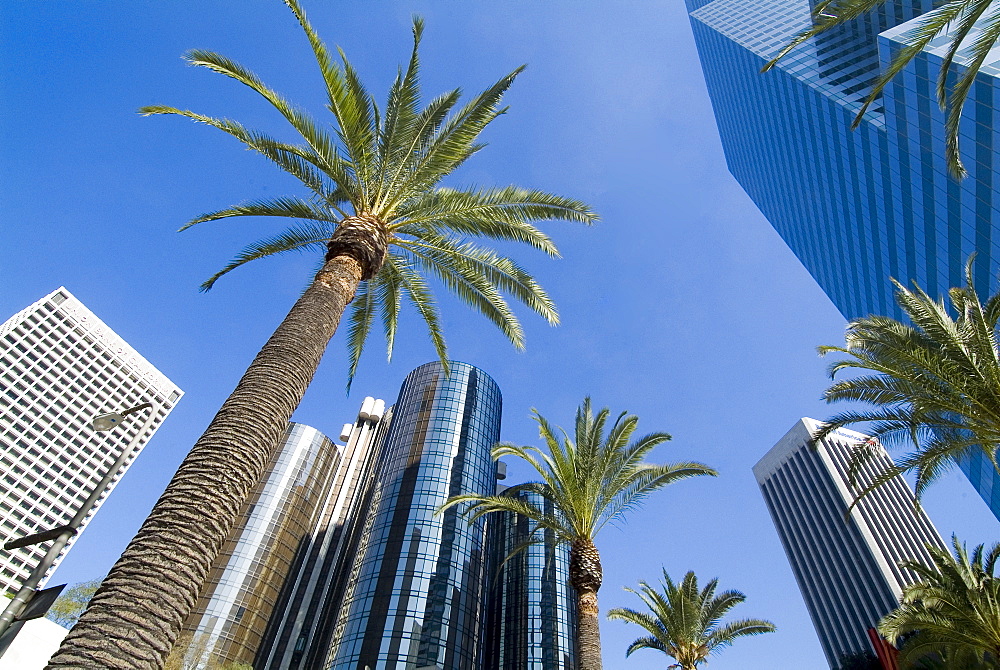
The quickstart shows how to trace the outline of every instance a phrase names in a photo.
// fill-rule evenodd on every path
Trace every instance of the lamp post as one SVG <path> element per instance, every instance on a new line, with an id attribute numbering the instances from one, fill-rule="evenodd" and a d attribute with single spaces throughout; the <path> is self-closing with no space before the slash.
<path id="1" fill-rule="evenodd" d="M 152 424 L 157 414 L 157 407 L 151 402 L 145 402 L 119 412 L 111 412 L 94 417 L 91 424 L 96 432 L 105 432 L 119 425 L 126 416 L 148 408 L 150 413 L 143 426 L 122 452 L 70 521 L 64 525 L 8 542 L 4 546 L 4 550 L 12 550 L 49 541 L 54 541 L 42 560 L 23 583 L 18 592 L 0 615 L 0 656 L 4 653 L 14 634 L 5 636 L 35 592 L 35 589 L 71 538 L 78 532 L 82 523 L 132 452 L 135 446 Z"/>

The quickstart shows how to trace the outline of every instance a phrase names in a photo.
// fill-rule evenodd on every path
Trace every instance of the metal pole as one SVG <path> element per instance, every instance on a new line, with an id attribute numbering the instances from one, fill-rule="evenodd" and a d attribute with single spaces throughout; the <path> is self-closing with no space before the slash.
<path id="1" fill-rule="evenodd" d="M 159 406 L 155 403 L 144 403 L 150 410 L 149 415 L 142 427 L 125 448 L 67 525 L 63 527 L 66 529 L 58 535 L 42 560 L 23 583 L 18 592 L 0 615 L 0 637 L 4 634 L 13 623 L 34 591 L 72 536 L 76 534 L 82 522 L 91 511 L 124 463 L 131 454 L 136 444 L 150 427 L 158 413 Z M 144 406 L 124 411 L 123 416 Z"/>

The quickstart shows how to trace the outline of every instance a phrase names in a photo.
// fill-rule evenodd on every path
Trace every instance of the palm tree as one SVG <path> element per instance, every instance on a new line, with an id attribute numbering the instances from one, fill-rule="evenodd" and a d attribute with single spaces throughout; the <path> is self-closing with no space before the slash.
<path id="1" fill-rule="evenodd" d="M 1000 658 L 1000 582 L 995 573 L 1000 554 L 1000 542 L 986 552 L 983 545 L 976 546 L 970 557 L 965 546 L 952 536 L 954 555 L 944 549 L 928 546 L 933 566 L 913 560 L 902 561 L 900 567 L 916 573 L 917 581 L 904 589 L 901 605 L 882 619 L 878 626 L 879 632 L 893 644 L 901 638 L 906 638 L 900 649 L 899 663 L 901 668 L 935 666 L 925 658 L 930 654 L 947 657 L 948 668 L 994 667 Z"/>
<path id="2" fill-rule="evenodd" d="M 731 609 L 746 599 L 744 594 L 733 589 L 716 595 L 718 580 L 713 578 L 700 590 L 695 572 L 689 571 L 680 583 L 675 583 L 664 568 L 661 592 L 644 581 L 639 582 L 639 590 L 625 589 L 639 596 L 649 611 L 641 611 L 625 608 L 615 608 L 609 611 L 608 618 L 621 620 L 643 627 L 650 634 L 633 641 L 626 651 L 626 658 L 639 649 L 654 649 L 672 657 L 677 663 L 668 667 L 683 670 L 692 670 L 707 662 L 709 656 L 732 644 L 736 639 L 776 631 L 773 622 L 757 619 L 744 619 L 722 625 L 721 620 Z"/>
<path id="3" fill-rule="evenodd" d="M 939 106 L 945 113 L 945 149 L 948 168 L 956 178 L 964 178 L 967 174 L 960 157 L 959 126 L 964 105 L 977 75 L 1000 36 L 1000 23 L 994 18 L 993 0 L 945 0 L 940 6 L 916 19 L 913 27 L 899 37 L 907 45 L 896 52 L 888 67 L 881 74 L 853 122 L 852 129 L 857 128 L 870 105 L 880 97 L 883 90 L 921 51 L 940 35 L 947 34 L 949 47 L 937 73 L 936 96 Z M 812 7 L 813 26 L 795 36 L 761 71 L 765 73 L 795 48 L 815 36 L 852 21 L 887 4 L 887 0 L 821 0 Z M 949 92 L 948 83 L 950 77 L 955 81 Z"/>
<path id="4" fill-rule="evenodd" d="M 602 668 L 597 594 L 602 582 L 601 559 L 593 538 L 608 523 L 622 521 L 629 512 L 637 508 L 650 493 L 677 481 L 699 475 L 716 475 L 716 471 L 696 461 L 660 465 L 649 464 L 643 461 L 654 447 L 671 439 L 665 432 L 652 433 L 630 442 L 639 418 L 623 412 L 605 434 L 610 409 L 604 408 L 594 414 L 590 398 L 586 398 L 576 413 L 574 440 L 561 429 L 555 429 L 536 409 L 532 411 L 548 453 L 535 447 L 502 443 L 493 448 L 493 457 L 515 456 L 524 460 L 537 471 L 543 481 L 513 486 L 501 496 L 462 495 L 451 498 L 439 511 L 455 505 L 468 504 L 465 513 L 473 520 L 492 512 L 508 511 L 523 515 L 533 522 L 532 534 L 547 530 L 553 533 L 558 543 L 567 543 L 570 547 L 569 580 L 578 597 L 577 645 L 580 670 L 598 670 Z M 534 492 L 552 503 L 553 513 L 548 513 L 515 495 L 523 491 Z"/>
<path id="5" fill-rule="evenodd" d="M 336 58 L 314 31 L 296 0 L 286 0 L 305 32 L 321 71 L 333 120 L 329 129 L 286 101 L 243 66 L 207 50 L 188 52 L 187 61 L 235 79 L 264 97 L 301 136 L 301 144 L 284 143 L 232 121 L 165 106 L 144 107 L 142 114 L 178 114 L 226 132 L 300 180 L 310 195 L 249 202 L 198 216 L 187 225 L 234 217 L 259 216 L 297 219 L 286 231 L 248 246 L 202 286 L 207 290 L 221 276 L 250 261 L 280 253 L 314 250 L 323 254 L 323 266 L 254 361 L 184 462 L 139 532 L 93 598 L 88 609 L 51 662 L 53 667 L 161 668 L 238 513 L 282 435 L 349 303 L 353 303 L 349 317 L 349 380 L 353 377 L 365 341 L 378 316 L 391 353 L 402 303 L 407 300 L 425 320 L 440 358 L 446 362 L 446 350 L 428 274 L 494 323 L 518 348 L 523 346 L 523 330 L 503 295 L 513 296 L 553 324 L 559 319 L 552 301 L 532 277 L 514 261 L 472 240 L 476 238 L 522 243 L 557 257 L 556 245 L 531 222 L 558 219 L 591 224 L 597 217 L 580 201 L 518 187 L 458 190 L 438 184 L 481 148 L 479 133 L 505 110 L 500 101 L 522 67 L 459 107 L 459 90 L 447 92 L 421 108 L 418 50 L 423 24 L 415 18 L 413 55 L 392 84 L 384 110 L 379 110 L 346 57 Z"/>
<path id="6" fill-rule="evenodd" d="M 820 354 L 835 352 L 851 356 L 834 362 L 829 369 L 832 379 L 842 370 L 862 370 L 869 373 L 838 381 L 823 393 L 827 402 L 864 401 L 875 407 L 850 410 L 833 416 L 814 437 L 820 440 L 842 426 L 863 422 L 871 424 L 865 429 L 874 439 L 855 448 L 851 472 L 856 476 L 877 449 L 878 441 L 916 446 L 914 450 L 895 463 L 876 470 L 871 483 L 859 493 L 858 499 L 901 473 L 915 470 L 917 498 L 941 475 L 960 461 L 980 453 L 1000 472 L 995 450 L 1000 443 L 1000 355 L 997 348 L 996 330 L 1000 316 L 1000 293 L 981 303 L 973 285 L 971 257 L 966 266 L 966 286 L 949 289 L 950 311 L 943 300 L 934 300 L 916 284 L 911 291 L 894 280 L 897 301 L 912 325 L 882 316 L 867 316 L 848 324 L 845 346 L 820 346 Z"/>

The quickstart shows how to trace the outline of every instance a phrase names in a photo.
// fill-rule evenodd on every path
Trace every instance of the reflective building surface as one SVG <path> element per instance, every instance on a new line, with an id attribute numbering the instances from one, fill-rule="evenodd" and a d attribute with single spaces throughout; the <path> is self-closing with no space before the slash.
<path id="1" fill-rule="evenodd" d="M 998 290 L 997 269 L 1000 258 L 1000 200 L 996 195 L 999 139 L 996 111 L 1000 105 L 1000 53 L 991 54 L 972 88 L 961 127 L 962 156 L 970 176 L 961 182 L 949 176 L 944 160 L 943 117 L 934 98 L 935 78 L 949 37 L 938 37 L 886 90 L 853 133 L 849 126 L 875 79 L 902 45 L 921 14 L 931 9 L 931 0 L 905 0 L 799 47 L 768 74 L 759 71 L 797 33 L 810 25 L 810 4 L 804 0 L 687 0 L 691 23 L 728 164 L 733 175 L 846 318 L 877 313 L 900 317 L 893 299 L 889 276 L 908 284 L 913 279 L 934 296 L 964 282 L 963 267 L 971 252 L 976 251 L 975 282 L 984 296 Z M 994 513 L 1000 517 L 1000 483 L 990 463 L 981 455 L 960 465 Z"/>
<path id="2" fill-rule="evenodd" d="M 452 361 L 449 376 L 437 361 L 417 368 L 406 378 L 395 406 L 367 397 L 356 417 L 341 430 L 339 447 L 310 426 L 293 424 L 212 570 L 204 592 L 184 629 L 191 668 L 239 661 L 260 670 L 390 669 L 425 670 L 567 670 L 574 667 L 574 601 L 568 583 L 568 549 L 548 541 L 501 565 L 505 556 L 527 535 L 526 521 L 509 515 L 493 515 L 470 524 L 456 508 L 437 516 L 434 511 L 451 496 L 467 493 L 492 494 L 497 488 L 498 469 L 490 453 L 500 434 L 501 394 L 494 380 L 474 366 Z"/>
<path id="3" fill-rule="evenodd" d="M 395 405 L 384 447 L 378 457 L 369 513 L 348 588 L 328 667 L 338 670 L 362 670 L 367 667 L 391 670 L 474 670 L 481 662 L 480 624 L 484 605 L 486 532 L 484 519 L 471 524 L 454 508 L 438 516 L 434 510 L 452 496 L 464 493 L 487 495 L 495 491 L 496 467 L 489 454 L 500 437 L 501 393 L 495 382 L 482 371 L 468 364 L 452 362 L 449 376 L 438 361 L 418 367 L 406 378 Z"/>
<path id="4" fill-rule="evenodd" d="M 184 627 L 183 635 L 191 640 L 191 654 L 202 657 L 190 661 L 206 663 L 253 663 L 272 613 L 284 589 L 284 585 L 300 553 L 300 547 L 314 529 L 333 476 L 341 459 L 338 449 L 326 436 L 310 426 L 291 423 L 283 443 L 266 470 L 263 478 L 243 510 L 242 519 L 215 562 L 200 598 Z"/>
<path id="5" fill-rule="evenodd" d="M 345 444 L 315 528 L 302 539 L 296 561 L 287 579 L 277 606 L 272 611 L 270 624 L 256 655 L 254 667 L 271 670 L 290 670 L 320 668 L 325 661 L 342 602 L 345 587 L 355 559 L 369 505 L 369 494 L 375 455 L 383 442 L 391 414 L 385 410 L 383 401 L 369 397 L 364 400 L 354 424 L 345 424 L 339 437 Z"/>
<path id="6" fill-rule="evenodd" d="M 947 548 L 924 511 L 915 509 L 914 495 L 901 475 L 863 498 L 847 517 L 848 508 L 858 490 L 850 485 L 849 466 L 853 447 L 869 438 L 857 432 L 841 429 L 812 449 L 809 440 L 820 424 L 813 419 L 802 419 L 752 468 L 779 535 L 830 667 L 839 669 L 841 655 L 872 650 L 866 631 L 897 606 L 905 586 L 916 581 L 916 574 L 899 569 L 898 563 L 906 558 L 933 565 L 925 545 Z M 869 469 L 860 473 L 858 484 L 866 487 L 872 480 Z M 876 461 L 887 465 L 890 457 L 876 445 Z"/>
<path id="7" fill-rule="evenodd" d="M 569 582 L 569 547 L 565 544 L 557 545 L 552 530 L 535 535 L 543 542 L 532 545 L 505 561 L 513 550 L 528 540 L 532 525 L 525 517 L 511 513 L 494 513 L 488 519 L 488 553 L 491 566 L 484 631 L 484 657 L 483 670 L 576 670 L 575 642 L 576 638 L 576 596 Z M 538 494 L 522 491 L 519 496 L 543 511 L 552 512 L 551 504 Z"/>

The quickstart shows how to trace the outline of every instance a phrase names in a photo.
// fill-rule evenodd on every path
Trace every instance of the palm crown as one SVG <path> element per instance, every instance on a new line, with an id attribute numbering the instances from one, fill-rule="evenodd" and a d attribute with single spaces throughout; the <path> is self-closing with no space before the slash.
<path id="1" fill-rule="evenodd" d="M 722 620 L 731 609 L 745 600 L 745 595 L 739 591 L 731 590 L 716 594 L 718 579 L 712 579 L 700 590 L 695 572 L 688 572 L 680 583 L 675 583 L 664 568 L 661 591 L 640 580 L 639 590 L 625 589 L 639 596 L 649 611 L 641 611 L 625 608 L 616 608 L 609 611 L 608 618 L 621 620 L 638 625 L 650 633 L 633 641 L 626 651 L 626 657 L 640 649 L 651 649 L 660 651 L 675 659 L 677 663 L 668 667 L 691 670 L 706 662 L 710 655 L 730 645 L 738 638 L 772 632 L 776 629 L 771 622 L 758 619 L 745 619 L 722 624 Z"/>
<path id="2" fill-rule="evenodd" d="M 716 475 L 714 470 L 700 463 L 690 462 L 655 465 L 644 461 L 651 450 L 670 439 L 670 435 L 663 432 L 651 433 L 629 443 L 638 423 L 638 416 L 621 413 L 605 435 L 610 412 L 607 407 L 595 412 L 588 397 L 576 413 L 574 439 L 549 423 L 536 409 L 532 411 L 547 450 L 504 442 L 493 449 L 493 458 L 513 456 L 527 461 L 537 472 L 543 481 L 512 486 L 508 495 L 484 497 L 471 495 L 453 497 L 447 504 L 471 503 L 468 512 L 473 520 L 494 511 L 511 511 L 525 516 L 534 522 L 536 531 L 552 530 L 560 542 L 573 543 L 581 539 L 592 540 L 607 523 L 624 520 L 627 513 L 635 509 L 654 491 L 681 479 L 701 475 Z M 522 490 L 534 492 L 550 501 L 555 511 L 547 514 L 527 501 L 511 496 Z"/>
<path id="3" fill-rule="evenodd" d="M 855 118 L 852 127 L 857 127 L 871 104 L 879 98 L 884 88 L 925 48 L 940 35 L 947 34 L 949 46 L 939 68 L 936 86 L 936 98 L 941 109 L 946 112 L 945 127 L 945 146 L 947 163 L 952 174 L 963 179 L 967 174 L 960 157 L 959 128 L 963 108 L 977 75 L 1000 36 L 1000 22 L 996 18 L 992 0 L 947 0 L 933 10 L 919 17 L 912 28 L 900 37 L 907 44 L 895 54 L 890 64 L 880 75 L 867 99 Z M 886 4 L 890 0 L 822 0 L 812 6 L 813 27 L 801 32 L 770 61 L 764 66 L 763 71 L 770 69 L 796 47 L 815 36 L 852 21 Z M 956 60 L 963 67 L 955 73 Z M 950 79 L 955 81 L 949 92 L 948 84 Z"/>
<path id="4" fill-rule="evenodd" d="M 950 311 L 943 300 L 935 300 L 916 285 L 911 291 L 894 280 L 897 301 L 913 325 L 882 316 L 868 316 L 849 323 L 845 346 L 820 346 L 821 354 L 836 352 L 851 356 L 830 365 L 831 377 L 845 370 L 859 369 L 868 373 L 838 381 L 824 392 L 826 401 L 860 401 L 874 404 L 874 408 L 844 411 L 827 420 L 814 439 L 822 439 L 839 427 L 869 421 L 868 434 L 890 444 L 915 444 L 916 449 L 877 474 L 860 495 L 865 494 L 903 472 L 915 470 L 918 499 L 932 482 L 959 461 L 981 452 L 999 473 L 996 450 L 1000 440 L 1000 354 L 997 349 L 996 330 L 1000 316 L 1000 293 L 982 303 L 973 284 L 971 257 L 966 267 L 966 286 L 949 289 Z M 855 476 L 869 459 L 871 443 L 856 446 L 852 469 Z"/>
<path id="5" fill-rule="evenodd" d="M 878 626 L 879 632 L 891 642 L 904 638 L 899 659 L 902 668 L 921 662 L 931 668 L 931 659 L 924 659 L 930 654 L 945 655 L 949 661 L 949 668 L 993 667 L 1000 655 L 1000 581 L 995 574 L 1000 554 L 1000 544 L 994 545 L 988 552 L 980 544 L 969 554 L 965 546 L 952 536 L 954 555 L 941 548 L 928 546 L 933 565 L 910 560 L 902 562 L 899 566 L 916 574 L 918 580 L 904 589 L 901 606 L 881 619 Z"/>
<path id="6" fill-rule="evenodd" d="M 534 220 L 559 219 L 590 223 L 598 217 L 580 201 L 519 187 L 456 190 L 438 185 L 483 146 L 478 137 L 489 123 L 505 112 L 500 99 L 524 66 L 518 68 L 459 108 L 459 89 L 442 94 L 421 108 L 418 50 L 424 22 L 414 17 L 412 54 L 406 69 L 400 71 L 391 87 L 384 110 L 377 105 L 342 52 L 336 59 L 316 34 L 296 0 L 287 0 L 307 35 L 325 82 L 329 110 L 336 121 L 332 132 L 281 97 L 247 69 L 219 54 L 195 49 L 185 54 L 188 61 L 232 78 L 254 90 L 278 110 L 303 139 L 298 145 L 282 142 L 233 121 L 161 105 L 143 107 L 141 114 L 178 114 L 227 132 L 296 178 L 309 190 L 309 198 L 290 196 L 249 202 L 198 216 L 181 229 L 203 222 L 239 216 L 285 217 L 299 220 L 281 233 L 251 244 L 201 286 L 206 291 L 223 275 L 248 262 L 281 253 L 319 249 L 330 258 L 347 246 L 368 248 L 363 276 L 349 316 L 349 386 L 366 340 L 379 315 L 391 358 L 402 301 L 407 299 L 425 321 L 439 357 L 446 364 L 446 347 L 431 286 L 426 275 L 430 275 L 493 322 L 516 347 L 523 348 L 523 330 L 503 295 L 512 296 L 555 325 L 559 319 L 553 302 L 531 275 L 511 259 L 469 239 L 481 238 L 525 243 L 554 257 L 559 254 L 552 240 L 530 222 Z"/>

